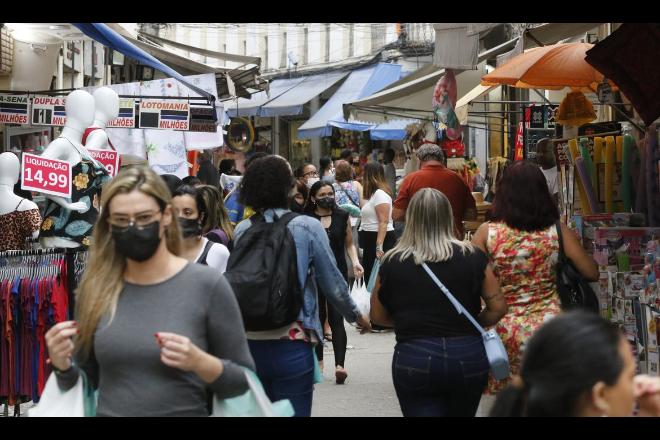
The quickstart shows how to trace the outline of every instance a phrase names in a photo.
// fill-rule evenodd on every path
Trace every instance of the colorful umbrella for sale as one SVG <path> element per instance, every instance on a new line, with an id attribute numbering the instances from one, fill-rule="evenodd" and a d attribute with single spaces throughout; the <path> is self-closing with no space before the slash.
<path id="1" fill-rule="evenodd" d="M 603 82 L 603 75 L 585 61 L 586 52 L 594 46 L 588 43 L 565 43 L 529 49 L 483 77 L 481 84 L 485 86 L 508 85 L 519 88 L 532 88 L 558 90 L 567 87 L 584 92 L 595 92 L 599 83 Z"/>

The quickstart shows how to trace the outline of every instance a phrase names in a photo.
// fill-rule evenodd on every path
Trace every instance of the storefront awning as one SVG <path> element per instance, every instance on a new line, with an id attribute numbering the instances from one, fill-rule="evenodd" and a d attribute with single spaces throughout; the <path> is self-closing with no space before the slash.
<path id="1" fill-rule="evenodd" d="M 298 115 L 302 114 L 304 105 L 348 75 L 348 72 L 334 72 L 325 74 L 306 76 L 302 81 L 279 96 L 272 99 L 262 106 L 258 112 L 259 116 L 265 117 Z M 274 83 L 280 80 L 275 80 Z"/>
<path id="2" fill-rule="evenodd" d="M 270 83 L 269 92 L 264 91 L 254 94 L 250 99 L 242 98 L 226 102 L 227 114 L 231 117 L 240 117 L 259 116 L 259 111 L 264 104 L 276 99 L 306 79 L 303 76 L 298 78 L 275 80 Z"/>
<path id="3" fill-rule="evenodd" d="M 468 116 L 469 108 L 472 102 L 477 99 L 488 93 L 492 90 L 500 86 L 484 86 L 480 84 L 475 87 L 469 92 L 458 100 L 455 108 L 455 112 L 461 125 L 467 125 L 468 121 Z"/>
<path id="4" fill-rule="evenodd" d="M 102 44 L 138 61 L 143 64 L 158 70 L 168 76 L 177 80 L 200 95 L 207 98 L 210 102 L 214 102 L 215 98 L 212 94 L 205 91 L 191 84 L 178 72 L 163 63 L 150 54 L 138 47 L 127 39 L 103 23 L 71 23 L 75 26 L 87 36 Z"/>
<path id="5" fill-rule="evenodd" d="M 373 94 L 399 79 L 401 74 L 401 65 L 381 63 L 353 71 L 323 107 L 298 129 L 298 135 L 300 139 L 329 136 L 332 134 L 332 126 L 355 131 L 366 131 L 372 129 L 376 124 L 344 118 L 342 107 L 345 103 L 351 102 Z"/>
<path id="6" fill-rule="evenodd" d="M 410 124 L 419 122 L 418 120 L 410 119 L 397 119 L 386 123 L 380 124 L 370 130 L 370 138 L 373 140 L 404 140 L 407 134 L 406 127 Z"/>

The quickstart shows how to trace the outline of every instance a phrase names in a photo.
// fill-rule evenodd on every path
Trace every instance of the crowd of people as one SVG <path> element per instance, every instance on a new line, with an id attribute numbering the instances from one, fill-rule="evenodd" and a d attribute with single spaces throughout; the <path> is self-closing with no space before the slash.
<path id="1" fill-rule="evenodd" d="M 386 151 L 382 163 L 370 162 L 361 167 L 358 180 L 350 149 L 336 162 L 324 157 L 318 165 L 304 164 L 295 170 L 280 156 L 255 153 L 246 161 L 240 184 L 226 195 L 219 187 L 219 175 L 239 175 L 234 162 L 222 161 L 218 170 L 203 156 L 198 176 L 182 179 L 156 173 L 142 164 L 125 168 L 103 189 L 101 214 L 95 226 L 88 267 L 77 290 L 75 320 L 58 323 L 46 333 L 49 358 L 61 390 L 72 389 L 82 370 L 98 393 L 97 416 L 208 416 L 214 399 L 230 399 L 248 391 L 245 369 L 255 372 L 271 402 L 289 399 L 297 417 L 311 416 L 315 380 L 324 363 L 323 340 L 332 342 L 336 385 L 346 384 L 349 373 L 346 356 L 348 337 L 344 321 L 355 324 L 360 332 L 393 330 L 396 338 L 391 367 L 392 380 L 403 416 L 474 416 L 480 404 L 490 400 L 492 416 L 585 416 L 660 415 L 660 379 L 636 375 L 630 346 L 617 329 L 591 312 L 562 312 L 555 279 L 560 227 L 565 253 L 586 280 L 598 280 L 598 269 L 571 231 L 559 221 L 559 213 L 541 166 L 527 162 L 514 163 L 503 172 L 489 218 L 469 242 L 464 240 L 463 221 L 476 218 L 476 202 L 462 177 L 445 167 L 441 147 L 425 143 L 416 152 L 422 167 L 397 183 L 392 151 Z M 493 379 L 481 334 L 433 281 L 426 267 L 483 327 L 495 328 L 503 342 L 510 362 L 510 377 L 504 380 Z M 363 314 L 349 292 L 352 279 L 368 280 L 374 274 L 369 315 Z M 399 237 L 394 223 L 406 225 Z"/>

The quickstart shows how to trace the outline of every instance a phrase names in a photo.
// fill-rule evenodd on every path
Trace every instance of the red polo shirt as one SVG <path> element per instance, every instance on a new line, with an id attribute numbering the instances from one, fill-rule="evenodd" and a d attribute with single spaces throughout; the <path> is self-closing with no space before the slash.
<path id="1" fill-rule="evenodd" d="M 433 188 L 442 192 L 449 200 L 452 207 L 455 225 L 459 239 L 463 239 L 463 221 L 465 211 L 469 209 L 476 209 L 476 203 L 469 188 L 462 178 L 455 172 L 440 164 L 423 164 L 421 169 L 406 176 L 400 187 L 397 199 L 394 203 L 394 208 L 406 210 L 411 199 L 417 191 L 423 188 Z"/>

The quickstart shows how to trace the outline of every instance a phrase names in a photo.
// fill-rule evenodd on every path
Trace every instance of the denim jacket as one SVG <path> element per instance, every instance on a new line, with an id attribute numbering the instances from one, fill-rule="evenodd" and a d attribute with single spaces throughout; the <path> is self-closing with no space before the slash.
<path id="1" fill-rule="evenodd" d="M 300 284 L 304 289 L 304 297 L 303 306 L 298 318 L 304 328 L 315 331 L 319 341 L 323 341 L 323 331 L 319 316 L 317 288 L 321 288 L 329 303 L 333 305 L 348 322 L 355 322 L 359 316 L 358 308 L 350 296 L 347 283 L 339 270 L 328 240 L 327 234 L 318 220 L 309 216 L 301 215 L 293 219 L 288 224 L 288 228 L 294 239 L 296 246 L 298 274 Z M 239 240 L 242 235 L 251 225 L 251 219 L 246 219 L 235 228 L 235 243 Z M 273 222 L 273 212 L 279 217 L 290 211 L 285 209 L 269 209 L 264 212 L 264 216 L 267 222 Z"/>

